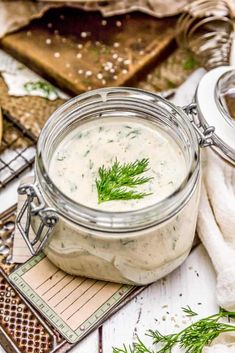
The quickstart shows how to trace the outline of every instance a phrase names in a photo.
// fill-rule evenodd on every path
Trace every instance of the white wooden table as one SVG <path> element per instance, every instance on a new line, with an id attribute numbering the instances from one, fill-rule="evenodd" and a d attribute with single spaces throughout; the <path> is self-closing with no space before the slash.
<path id="1" fill-rule="evenodd" d="M 140 294 L 123 308 L 104 323 L 102 329 L 96 330 L 76 346 L 71 352 L 76 353 L 111 353 L 113 346 L 120 347 L 124 343 L 130 343 L 135 339 L 136 334 L 143 338 L 148 342 L 148 338 L 143 336 L 146 330 L 155 328 L 164 333 L 176 332 L 190 323 L 190 320 L 183 315 L 181 308 L 189 305 L 194 310 L 199 313 L 199 317 L 207 316 L 218 311 L 218 307 L 215 298 L 215 274 L 209 258 L 202 245 L 198 245 L 191 253 L 182 266 L 164 279 L 158 281 L 147 288 Z M 17 180 L 0 193 L 0 212 L 15 203 L 17 199 L 17 193 L 16 191 L 19 181 Z M 0 353 L 5 351 L 0 347 Z"/>
<path id="2" fill-rule="evenodd" d="M 83 353 L 111 353 L 113 346 L 120 347 L 123 343 L 130 344 L 135 338 L 137 334 L 148 342 L 148 338 L 143 336 L 147 329 L 157 329 L 163 333 L 175 332 L 179 330 L 190 323 L 189 319 L 184 317 L 181 308 L 188 305 L 202 317 L 212 314 L 218 311 L 218 307 L 215 299 L 215 274 L 209 258 L 202 245 L 198 245 L 191 253 L 183 265 L 168 276 L 164 280 L 160 280 L 147 288 L 133 300 L 104 323 L 101 329 L 95 331 L 88 336 L 73 349 L 72 352 Z M 191 101 L 193 95 L 198 81 L 203 72 L 198 70 L 190 79 L 178 92 L 175 98 L 175 102 L 179 105 L 185 105 Z M 17 193 L 16 191 L 19 181 L 17 180 L 0 193 L 0 212 L 17 202 Z M 0 353 L 5 351 L 0 347 Z"/>

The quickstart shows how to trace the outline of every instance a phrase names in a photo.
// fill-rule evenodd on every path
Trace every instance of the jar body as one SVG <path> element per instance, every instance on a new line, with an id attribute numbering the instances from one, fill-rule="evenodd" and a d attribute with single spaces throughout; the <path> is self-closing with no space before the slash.
<path id="1" fill-rule="evenodd" d="M 70 101 L 56 111 L 45 125 L 38 142 L 35 169 L 35 185 L 28 187 L 34 191 L 30 196 L 28 213 L 32 213 L 31 223 L 36 235 L 31 244 L 31 253 L 37 241 L 42 244 L 38 249 L 42 249 L 51 261 L 60 268 L 70 274 L 103 280 L 138 285 L 144 285 L 155 281 L 171 272 L 185 260 L 191 248 L 195 232 L 200 192 L 200 156 L 197 136 L 184 111 L 158 96 L 141 90 L 120 88 L 99 90 L 82 95 Z M 118 119 L 123 116 L 131 120 L 136 119 L 149 122 L 171 136 L 180 148 L 185 160 L 186 169 L 185 176 L 178 187 L 163 199 L 151 205 L 136 210 L 111 212 L 89 207 L 74 201 L 63 193 L 55 184 L 51 178 L 49 171 L 50 161 L 56 148 L 72 129 L 78 128 L 87 122 L 96 124 L 101 119 Z M 34 196 L 37 200 L 30 205 Z M 26 232 L 23 238 L 28 238 Z"/>
<path id="2" fill-rule="evenodd" d="M 144 285 L 155 281 L 171 272 L 183 262 L 189 254 L 193 241 L 195 232 L 200 192 L 200 178 L 198 175 L 198 179 L 189 199 L 183 207 L 172 217 L 166 221 L 157 225 L 140 231 L 123 233 L 115 233 L 99 232 L 83 227 L 68 220 L 60 216 L 59 221 L 50 237 L 44 252 L 54 264 L 69 274 L 83 276 L 108 281 L 125 283 L 139 285 Z M 38 227 L 37 221 L 34 221 L 34 228 Z"/>

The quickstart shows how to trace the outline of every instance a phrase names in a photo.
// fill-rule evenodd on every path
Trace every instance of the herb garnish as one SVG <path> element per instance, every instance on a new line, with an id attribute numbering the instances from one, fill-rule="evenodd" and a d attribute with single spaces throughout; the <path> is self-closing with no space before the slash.
<path id="1" fill-rule="evenodd" d="M 198 64 L 194 57 L 190 56 L 184 61 L 183 65 L 183 69 L 187 70 L 191 70 L 195 69 L 198 65 Z"/>
<path id="2" fill-rule="evenodd" d="M 129 189 L 148 182 L 153 177 L 137 177 L 148 170 L 149 159 L 145 158 L 141 160 L 137 160 L 133 162 L 121 164 L 116 158 L 114 164 L 109 168 L 105 168 L 105 166 L 100 167 L 98 171 L 99 176 L 96 180 L 96 186 L 98 194 L 98 203 L 114 200 L 121 200 L 140 199 L 151 194 L 151 193 L 140 192 Z"/>
<path id="3" fill-rule="evenodd" d="M 33 92 L 34 91 L 41 91 L 44 95 L 46 98 L 50 98 L 51 94 L 52 95 L 56 98 L 58 98 L 58 94 L 54 86 L 53 86 L 49 83 L 43 81 L 39 81 L 35 82 L 29 81 L 24 84 L 24 89 L 29 93 Z"/>
<path id="4" fill-rule="evenodd" d="M 204 318 L 192 324 L 178 333 L 175 334 L 163 335 L 158 331 L 149 330 L 146 335 L 151 337 L 156 348 L 153 350 L 148 349 L 138 336 L 137 341 L 128 347 L 124 345 L 123 348 L 113 348 L 113 353 L 169 353 L 173 352 L 173 348 L 177 346 L 184 350 L 187 353 L 202 353 L 204 347 L 211 344 L 212 341 L 222 333 L 235 331 L 235 326 L 228 323 L 220 322 L 221 318 L 235 319 L 235 312 L 228 312 L 223 309 L 221 309 L 219 313 Z M 197 315 L 188 305 L 186 308 L 182 308 L 186 316 L 192 317 Z"/>

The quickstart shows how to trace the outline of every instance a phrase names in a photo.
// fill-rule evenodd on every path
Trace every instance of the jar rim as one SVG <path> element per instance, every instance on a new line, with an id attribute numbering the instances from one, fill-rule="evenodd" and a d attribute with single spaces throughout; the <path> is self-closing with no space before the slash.
<path id="1" fill-rule="evenodd" d="M 155 225 L 172 217 L 175 213 L 179 211 L 179 203 L 182 208 L 189 198 L 198 179 L 200 154 L 198 142 L 196 134 L 185 112 L 157 94 L 134 88 L 118 87 L 119 88 L 103 88 L 87 92 L 71 99 L 58 108 L 50 117 L 43 128 L 39 137 L 36 152 L 35 171 L 36 179 L 43 197 L 56 211 L 61 216 L 73 222 L 91 229 L 107 231 L 112 232 L 134 231 Z M 122 211 L 116 212 L 94 209 L 79 203 L 75 201 L 61 191 L 55 184 L 48 174 L 45 161 L 43 154 L 47 144 L 48 135 L 52 129 L 59 125 L 62 119 L 69 118 L 69 114 L 76 109 L 80 111 L 101 103 L 106 104 L 113 102 L 119 104 L 125 100 L 136 104 L 141 102 L 144 109 L 149 109 L 157 115 L 156 109 L 182 119 L 181 125 L 188 134 L 190 153 L 190 162 L 185 177 L 177 189 L 167 197 L 149 206 L 131 211 Z"/>

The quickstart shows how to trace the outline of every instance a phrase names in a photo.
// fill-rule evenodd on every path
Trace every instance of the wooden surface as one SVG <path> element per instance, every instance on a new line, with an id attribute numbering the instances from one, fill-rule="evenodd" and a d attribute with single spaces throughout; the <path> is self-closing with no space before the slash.
<path id="1" fill-rule="evenodd" d="M 207 254 L 200 244 L 191 254 L 182 266 L 164 279 L 155 283 L 150 286 L 125 307 L 104 323 L 101 330 L 97 330 L 90 335 L 75 347 L 71 352 L 76 353 L 112 353 L 112 346 L 121 347 L 123 343 L 130 344 L 135 338 L 137 333 L 146 343 L 149 339 L 144 335 L 146 330 L 155 328 L 164 333 L 176 332 L 190 323 L 191 321 L 183 316 L 181 307 L 189 305 L 199 314 L 199 318 L 209 315 L 218 311 L 218 307 L 216 303 L 214 294 L 215 290 L 215 274 Z"/>
<path id="2" fill-rule="evenodd" d="M 4 38 L 2 45 L 9 51 L 45 76 L 50 77 L 61 87 L 75 94 L 81 91 L 106 85 L 122 85 L 142 71 L 161 57 L 172 41 L 174 34 L 174 19 L 163 22 L 144 15 L 134 14 L 123 19 L 118 18 L 111 24 L 102 25 L 102 18 L 97 14 L 91 14 L 81 15 L 81 21 L 75 25 L 76 30 L 72 33 L 70 28 L 74 26 L 74 20 L 69 21 L 60 18 L 59 9 L 52 16 L 50 12 L 42 22 L 35 21 L 30 27 Z M 184 264 L 165 279 L 158 281 L 147 288 L 135 299 L 104 323 L 102 327 L 91 334 L 75 347 L 71 352 L 76 353 L 112 353 L 112 346 L 121 347 L 123 343 L 130 344 L 135 338 L 136 334 L 145 339 L 144 334 L 146 330 L 150 328 L 159 330 L 163 333 L 180 330 L 183 326 L 189 323 L 182 315 L 181 307 L 189 305 L 202 316 L 206 316 L 218 310 L 215 298 L 215 274 L 208 256 L 203 248 L 200 246 L 193 251 Z M 1 194 L 0 209 L 4 209 L 16 202 L 16 189 L 18 185 L 17 180 Z M 124 58 L 114 73 L 107 71 L 107 76 L 102 77 L 106 80 L 105 84 L 97 78 L 103 63 L 114 62 L 113 57 L 118 51 L 118 57 Z M 92 71 L 92 76 L 87 77 L 78 73 L 79 70 Z M 91 32 L 86 39 L 81 37 L 82 32 Z M 59 19 L 61 20 L 56 28 L 53 23 Z M 131 64 L 124 65 L 124 60 L 131 60 Z M 97 41 L 102 43 L 102 49 L 97 45 Z M 78 48 L 78 44 L 83 44 L 82 50 Z M 119 43 L 119 47 L 115 48 L 114 43 Z M 92 30 L 87 26 L 92 22 Z M 114 79 L 116 71 L 118 78 Z M 81 59 L 76 56 L 82 54 Z M 122 70 L 128 70 L 124 74 Z M 98 24 L 100 31 L 98 35 Z M 4 351 L 0 347 L 0 352 Z"/>
<path id="3" fill-rule="evenodd" d="M 159 20 L 147 15 L 136 13 L 103 19 L 98 12 L 85 12 L 75 9 L 68 9 L 64 10 L 56 9 L 48 12 L 42 19 L 36 20 L 24 29 L 3 38 L 1 44 L 4 49 L 63 89 L 73 94 L 92 89 L 107 86 L 118 86 L 133 83 L 142 73 L 147 71 L 150 66 L 163 58 L 170 49 L 174 47 L 173 42 L 175 34 L 175 26 L 176 20 L 172 18 Z"/>
<path id="4" fill-rule="evenodd" d="M 214 313 L 218 310 L 215 298 L 215 274 L 208 256 L 202 246 L 198 246 L 191 254 L 182 266 L 171 274 L 164 280 L 158 281 L 147 288 L 133 300 L 104 323 L 101 329 L 96 330 L 88 336 L 71 351 L 74 353 L 112 353 L 112 346 L 120 346 L 124 343 L 128 343 L 132 342 L 136 334 L 145 339 L 144 333 L 148 328 L 157 329 L 164 333 L 172 331 L 178 331 L 185 325 L 189 323 L 186 318 L 182 316 L 181 306 L 190 305 L 194 311 L 198 311 L 201 317 Z M 204 74 L 204 70 L 197 70 L 178 90 L 174 98 L 174 103 L 182 106 L 191 102 L 200 77 Z M 1 192 L 0 203 L 0 212 L 16 202 L 17 193 L 16 190 L 20 180 L 16 180 L 6 189 Z"/>

